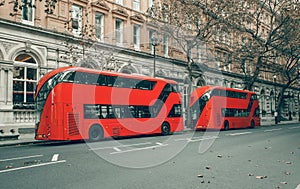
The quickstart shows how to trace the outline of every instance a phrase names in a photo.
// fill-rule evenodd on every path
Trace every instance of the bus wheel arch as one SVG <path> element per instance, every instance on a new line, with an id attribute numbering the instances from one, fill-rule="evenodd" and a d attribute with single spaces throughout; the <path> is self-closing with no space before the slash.
<path id="1" fill-rule="evenodd" d="M 165 122 L 162 123 L 161 128 L 161 134 L 163 135 L 167 135 L 171 134 L 170 125 L 169 123 L 165 121 Z"/>
<path id="2" fill-rule="evenodd" d="M 253 128 L 251 129 L 255 128 L 255 123 L 253 119 L 252 119 L 250 124 L 250 128 Z"/>
<path id="3" fill-rule="evenodd" d="M 230 125 L 228 120 L 225 120 L 224 123 L 224 130 L 226 131 L 230 129 Z"/>
<path id="4" fill-rule="evenodd" d="M 94 124 L 90 127 L 89 132 L 89 141 L 94 142 L 94 141 L 98 141 L 104 138 L 104 131 L 101 125 L 97 124 Z"/>

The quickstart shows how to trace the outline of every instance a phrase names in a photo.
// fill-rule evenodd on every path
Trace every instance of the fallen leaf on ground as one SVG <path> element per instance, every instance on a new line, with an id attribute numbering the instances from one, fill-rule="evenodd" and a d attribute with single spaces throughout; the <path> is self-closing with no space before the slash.
<path id="1" fill-rule="evenodd" d="M 256 179 L 262 179 L 267 178 L 267 176 L 256 176 Z"/>
<path id="2" fill-rule="evenodd" d="M 291 173 L 286 171 L 285 174 L 286 175 L 291 175 Z"/>

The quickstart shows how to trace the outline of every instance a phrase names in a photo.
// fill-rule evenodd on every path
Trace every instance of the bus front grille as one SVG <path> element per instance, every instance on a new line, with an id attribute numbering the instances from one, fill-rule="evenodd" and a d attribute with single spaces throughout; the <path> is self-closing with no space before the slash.
<path id="1" fill-rule="evenodd" d="M 79 128 L 78 130 L 79 124 L 79 113 L 68 113 L 68 134 L 71 136 L 79 135 Z"/>

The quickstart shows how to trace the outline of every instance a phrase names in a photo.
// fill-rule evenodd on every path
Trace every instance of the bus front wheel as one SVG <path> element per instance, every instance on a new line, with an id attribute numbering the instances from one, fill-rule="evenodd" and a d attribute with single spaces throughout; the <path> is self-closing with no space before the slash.
<path id="1" fill-rule="evenodd" d="M 230 129 L 229 127 L 229 123 L 230 122 L 226 121 L 224 123 L 224 130 L 226 131 Z"/>
<path id="2" fill-rule="evenodd" d="M 104 133 L 102 127 L 99 125 L 93 125 L 89 130 L 89 140 L 93 142 L 96 141 L 98 141 L 104 138 Z"/>
<path id="3" fill-rule="evenodd" d="M 169 135 L 170 133 L 170 125 L 166 122 L 164 122 L 161 127 L 161 134 L 164 135 Z"/>

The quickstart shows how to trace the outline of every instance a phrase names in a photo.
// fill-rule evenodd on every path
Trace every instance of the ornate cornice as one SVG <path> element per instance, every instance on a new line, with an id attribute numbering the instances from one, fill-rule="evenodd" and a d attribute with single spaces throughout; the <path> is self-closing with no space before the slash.
<path id="1" fill-rule="evenodd" d="M 140 14 L 136 14 L 138 15 L 134 15 L 130 17 L 130 19 L 141 23 L 144 23 L 145 21 L 144 17 Z"/>
<path id="2" fill-rule="evenodd" d="M 127 18 L 129 15 L 125 9 L 120 7 L 118 7 L 111 12 L 114 14 L 116 14 L 121 16 L 125 18 Z"/>
<path id="3" fill-rule="evenodd" d="M 99 0 L 97 1 L 92 3 L 92 5 L 98 8 L 103 9 L 107 11 L 111 10 L 110 9 L 109 7 L 104 0 Z"/>

